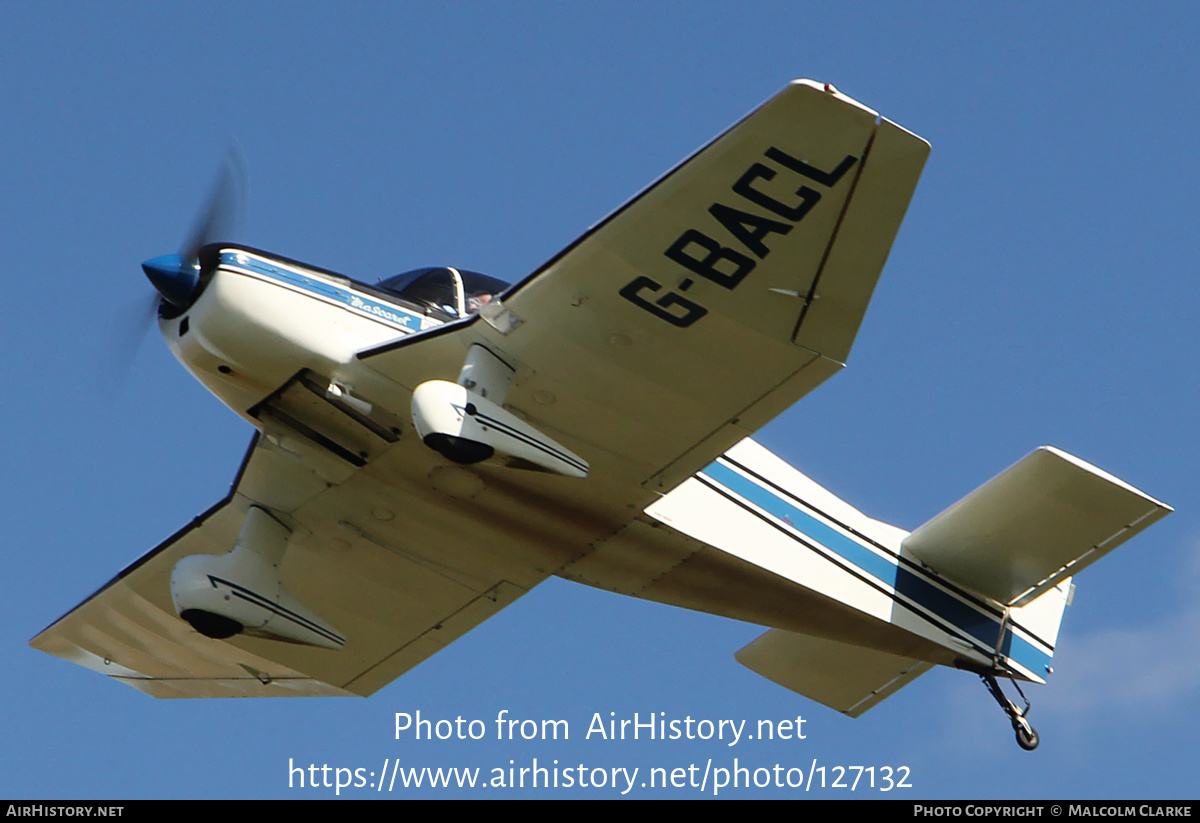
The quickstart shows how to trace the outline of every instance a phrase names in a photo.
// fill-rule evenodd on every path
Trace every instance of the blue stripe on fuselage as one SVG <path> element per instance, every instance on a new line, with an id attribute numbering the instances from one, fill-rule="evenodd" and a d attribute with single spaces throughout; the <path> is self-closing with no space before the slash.
<path id="1" fill-rule="evenodd" d="M 893 596 L 896 601 L 944 630 L 949 626 L 968 636 L 987 649 L 993 649 L 999 634 L 999 621 L 947 592 L 924 577 L 900 565 L 898 559 L 888 559 L 794 505 L 768 489 L 719 462 L 715 462 L 700 472 L 703 476 L 719 484 L 810 539 L 907 600 Z M 1000 652 L 1037 675 L 1046 672 L 1051 657 L 1008 629 L 1000 646 Z"/>
<path id="2" fill-rule="evenodd" d="M 238 268 L 258 274 L 313 294 L 384 323 L 413 331 L 421 331 L 423 316 L 393 304 L 381 302 L 348 289 L 333 284 L 323 279 L 304 275 L 279 265 L 274 265 L 247 252 L 221 252 L 221 265 L 233 268 Z"/>

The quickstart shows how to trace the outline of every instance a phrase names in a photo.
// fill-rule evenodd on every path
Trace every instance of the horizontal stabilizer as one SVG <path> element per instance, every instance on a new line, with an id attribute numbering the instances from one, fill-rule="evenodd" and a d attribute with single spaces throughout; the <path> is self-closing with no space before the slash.
<path id="1" fill-rule="evenodd" d="M 933 664 L 840 642 L 776 629 L 771 629 L 735 654 L 736 659 L 748 668 L 780 685 L 852 717 L 857 717 L 930 669 Z"/>
<path id="2" fill-rule="evenodd" d="M 1048 446 L 1040 448 L 911 533 L 901 548 L 940 574 L 999 602 L 1023 607 L 1062 580 L 1080 571 L 1173 510 L 1124 482 L 1071 455 Z"/>

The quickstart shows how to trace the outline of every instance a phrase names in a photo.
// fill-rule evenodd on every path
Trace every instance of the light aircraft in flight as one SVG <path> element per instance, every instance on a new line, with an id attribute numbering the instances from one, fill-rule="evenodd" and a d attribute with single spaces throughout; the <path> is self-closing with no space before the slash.
<path id="1" fill-rule="evenodd" d="M 1026 713 L 1001 690 L 999 680 L 1045 682 L 1073 575 L 1169 512 L 1170 508 L 1095 467 L 1051 447 L 1041 448 L 912 532 L 866 517 L 748 437 L 842 368 L 928 154 L 929 144 L 829 86 L 798 80 L 689 157 L 515 286 L 450 266 L 420 269 L 372 285 L 226 240 L 220 185 L 181 253 L 153 259 L 142 266 L 158 292 L 158 324 L 172 352 L 199 381 L 257 429 L 229 494 L 33 639 L 32 645 L 159 697 L 372 694 L 553 575 L 599 588 L 764 625 L 768 631 L 735 655 L 744 665 L 781 685 L 856 717 L 939 663 L 981 675 L 1027 750 L 1039 742 Z"/>

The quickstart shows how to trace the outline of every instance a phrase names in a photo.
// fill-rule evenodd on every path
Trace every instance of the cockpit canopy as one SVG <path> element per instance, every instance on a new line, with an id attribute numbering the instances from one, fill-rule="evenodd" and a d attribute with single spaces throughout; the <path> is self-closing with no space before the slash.
<path id="1" fill-rule="evenodd" d="M 504 281 L 480 273 L 448 267 L 427 267 L 406 272 L 384 279 L 377 284 L 377 288 L 387 291 L 408 302 L 425 309 L 429 314 L 446 319 L 456 319 L 473 314 L 508 287 Z"/>

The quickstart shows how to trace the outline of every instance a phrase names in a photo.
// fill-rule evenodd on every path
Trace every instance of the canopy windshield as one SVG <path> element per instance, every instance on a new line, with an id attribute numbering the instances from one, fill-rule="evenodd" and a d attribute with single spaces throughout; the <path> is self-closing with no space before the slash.
<path id="1" fill-rule="evenodd" d="M 446 267 L 427 267 L 406 272 L 380 281 L 377 287 L 424 308 L 430 313 L 447 318 L 455 318 L 474 313 L 509 286 L 504 281 L 476 272 Z"/>

